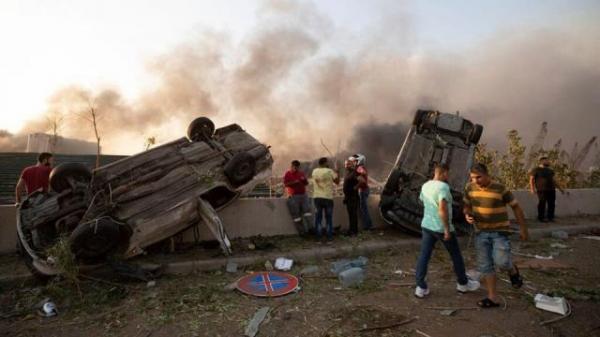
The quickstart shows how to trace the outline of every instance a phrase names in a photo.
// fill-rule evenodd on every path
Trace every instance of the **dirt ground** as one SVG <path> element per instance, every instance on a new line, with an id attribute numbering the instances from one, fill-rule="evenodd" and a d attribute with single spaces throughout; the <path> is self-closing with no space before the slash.
<path id="1" fill-rule="evenodd" d="M 498 287 L 503 299 L 503 307 L 494 309 L 478 309 L 475 303 L 486 295 L 483 289 L 473 293 L 460 294 L 455 291 L 455 282 L 448 254 L 439 243 L 432 259 L 428 278 L 431 290 L 430 297 L 421 300 L 413 296 L 413 270 L 417 256 L 415 249 L 394 249 L 369 256 L 365 281 L 360 287 L 340 289 L 340 283 L 329 271 L 332 260 L 313 261 L 295 266 L 290 273 L 297 275 L 300 270 L 308 265 L 318 265 L 319 273 L 301 278 L 301 291 L 277 298 L 256 298 L 225 288 L 247 272 L 264 270 L 264 261 L 232 274 L 223 270 L 183 276 L 158 278 L 154 287 L 148 287 L 146 283 L 120 279 L 100 280 L 83 279 L 77 284 L 63 280 L 41 285 L 29 282 L 0 285 L 0 336 L 133 336 L 137 337 L 184 336 L 243 336 L 245 327 L 258 309 L 265 306 L 271 308 L 257 336 L 429 336 L 433 337 L 472 336 L 518 337 L 525 336 L 600 336 L 600 241 L 572 237 L 567 240 L 547 239 L 524 243 L 513 241 L 513 250 L 523 253 L 555 256 L 549 269 L 540 264 L 549 263 L 518 256 L 521 265 L 531 264 L 531 268 L 520 268 L 527 285 L 516 291 L 501 280 Z M 572 307 L 572 315 L 560 321 L 542 326 L 540 322 L 560 316 L 534 308 L 532 295 L 538 292 L 566 297 Z M 41 318 L 31 308 L 47 297 L 56 302 L 60 314 L 53 318 Z M 473 248 L 464 246 L 463 251 L 468 269 L 475 268 Z M 440 306 L 459 309 L 451 316 L 441 315 Z M 359 244 L 366 237 L 360 236 L 349 240 Z M 385 328 L 411 319 L 412 321 L 398 326 Z M 550 246 L 557 243 L 568 246 L 563 248 Z"/>

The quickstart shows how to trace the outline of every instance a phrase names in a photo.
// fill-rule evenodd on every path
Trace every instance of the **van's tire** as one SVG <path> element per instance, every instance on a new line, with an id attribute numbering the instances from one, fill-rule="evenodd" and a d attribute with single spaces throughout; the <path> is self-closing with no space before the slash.
<path id="1" fill-rule="evenodd" d="M 107 217 L 103 217 L 96 221 L 78 225 L 69 237 L 72 251 L 77 258 L 85 260 L 91 260 L 105 257 L 116 250 L 120 244 L 120 240 L 122 236 L 119 224 Z"/>
<path id="2" fill-rule="evenodd" d="M 479 141 L 482 135 L 483 131 L 483 126 L 478 124 L 475 124 L 471 132 L 467 138 L 468 143 L 476 145 Z"/>
<path id="3" fill-rule="evenodd" d="M 213 122 L 209 118 L 205 117 L 199 117 L 192 121 L 188 127 L 187 134 L 188 139 L 192 141 L 200 141 L 212 138 L 215 130 L 215 126 Z"/>
<path id="4" fill-rule="evenodd" d="M 51 172 L 49 178 L 50 187 L 56 192 L 60 192 L 73 187 L 71 183 L 78 182 L 89 184 L 92 177 L 91 170 L 83 164 L 79 163 L 64 163 L 55 167 Z"/>
<path id="5" fill-rule="evenodd" d="M 231 184 L 235 187 L 242 185 L 249 181 L 254 177 L 256 165 L 256 161 L 253 156 L 245 152 L 237 153 L 237 154 L 227 162 L 224 168 L 224 172 Z"/>
<path id="6" fill-rule="evenodd" d="M 429 111 L 422 110 L 418 110 L 415 114 L 412 124 L 412 125 L 417 126 L 421 125 L 429 112 Z"/>

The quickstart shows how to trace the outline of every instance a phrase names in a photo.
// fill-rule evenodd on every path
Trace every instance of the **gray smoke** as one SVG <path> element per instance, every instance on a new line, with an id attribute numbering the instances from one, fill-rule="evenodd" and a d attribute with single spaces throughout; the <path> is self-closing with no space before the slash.
<path id="1" fill-rule="evenodd" d="M 148 69 L 157 79 L 156 87 L 132 101 L 125 100 L 117 89 L 86 89 L 75 86 L 58 91 L 50 100 L 48 112 L 60 111 L 67 115 L 62 132 L 64 136 L 94 140 L 86 113 L 91 101 L 100 115 L 99 126 L 105 153 L 132 152 L 130 143 L 138 143 L 141 151 L 146 136 L 156 136 L 158 144 L 184 135 L 188 122 L 200 115 L 209 116 L 219 127 L 235 121 L 272 148 L 278 170 L 284 170 L 292 159 L 306 160 L 328 155 L 320 141 L 351 153 L 375 151 L 369 155 L 372 164 L 393 160 L 402 142 L 403 126 L 410 121 L 417 107 L 429 107 L 448 112 L 461 111 L 461 115 L 485 126 L 483 141 L 497 148 L 504 147 L 506 130 L 516 128 L 528 145 L 532 140 L 540 122 L 544 120 L 554 127 L 548 139 L 563 138 L 567 147 L 576 141 L 583 142 L 598 133 L 600 93 L 600 24 L 583 20 L 570 27 L 558 26 L 547 30 L 522 29 L 518 32 L 500 32 L 470 49 L 455 54 L 443 53 L 426 56 L 410 48 L 416 42 L 411 30 L 410 18 L 402 12 L 402 5 L 390 5 L 381 28 L 354 38 L 352 50 L 339 50 L 334 47 L 335 37 L 346 36 L 310 4 L 287 1 L 267 1 L 258 14 L 260 23 L 238 43 L 233 43 L 226 33 L 208 31 L 149 62 Z M 46 123 L 31 123 L 22 132 L 48 130 Z"/>

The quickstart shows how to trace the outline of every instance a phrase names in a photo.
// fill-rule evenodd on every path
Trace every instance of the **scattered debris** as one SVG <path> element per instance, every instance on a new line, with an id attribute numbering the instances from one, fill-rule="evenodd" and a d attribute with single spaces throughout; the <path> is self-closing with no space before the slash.
<path id="1" fill-rule="evenodd" d="M 58 313 L 56 305 L 48 298 L 43 301 L 43 303 L 39 311 L 37 312 L 43 317 L 52 317 L 57 315 Z"/>
<path id="2" fill-rule="evenodd" d="M 397 323 L 396 323 L 383 326 L 379 326 L 367 328 L 363 328 L 355 331 L 362 332 L 377 330 L 387 329 L 391 328 L 396 327 L 410 323 L 416 320 L 417 318 L 418 317 L 413 317 Z"/>
<path id="3" fill-rule="evenodd" d="M 553 231 L 551 234 L 552 237 L 557 239 L 566 240 L 568 239 L 569 235 L 566 231 L 558 230 L 560 231 Z"/>
<path id="4" fill-rule="evenodd" d="M 280 257 L 276 259 L 275 264 L 275 268 L 279 270 L 286 271 L 292 270 L 291 269 L 293 264 L 293 260 L 282 257 Z"/>
<path id="5" fill-rule="evenodd" d="M 440 314 L 443 316 L 450 316 L 454 315 L 457 311 L 458 310 L 449 309 L 444 310 L 440 311 Z"/>
<path id="6" fill-rule="evenodd" d="M 565 300 L 567 308 L 567 311 L 563 316 L 555 318 L 540 322 L 539 324 L 543 326 L 544 325 L 550 324 L 564 319 L 568 317 L 572 314 L 572 310 L 571 306 L 569 302 Z"/>
<path id="7" fill-rule="evenodd" d="M 534 298 L 535 306 L 540 309 L 564 315 L 566 314 L 568 310 L 566 301 L 564 297 L 552 297 L 542 294 L 536 294 Z"/>
<path id="8" fill-rule="evenodd" d="M 551 248 L 565 249 L 569 248 L 568 246 L 560 243 L 552 243 L 551 246 Z"/>
<path id="9" fill-rule="evenodd" d="M 336 275 L 338 275 L 342 272 L 351 268 L 358 267 L 360 268 L 365 267 L 368 261 L 368 258 L 361 256 L 359 256 L 359 257 L 353 260 L 345 259 L 339 260 L 331 264 L 331 272 L 335 274 Z"/>
<path id="10" fill-rule="evenodd" d="M 534 254 L 523 253 L 517 251 L 511 253 L 514 255 L 526 257 L 533 258 L 541 260 L 552 260 L 554 257 L 552 255 L 546 256 Z"/>
<path id="11" fill-rule="evenodd" d="M 433 337 L 429 335 L 417 329 L 416 328 L 415 332 L 423 336 L 428 337 Z"/>
<path id="12" fill-rule="evenodd" d="M 224 289 L 226 291 L 231 291 L 236 289 L 237 287 L 237 281 L 230 283 L 225 286 Z"/>
<path id="13" fill-rule="evenodd" d="M 251 337 L 255 337 L 259 330 L 259 326 L 263 321 L 268 313 L 270 309 L 270 307 L 263 307 L 256 311 L 253 317 L 246 327 L 244 334 L 244 336 Z"/>
<path id="14" fill-rule="evenodd" d="M 580 238 L 593 240 L 600 241 L 600 236 L 581 236 Z"/>
<path id="15" fill-rule="evenodd" d="M 338 277 L 343 287 L 345 288 L 361 284 L 364 280 L 364 270 L 359 267 L 354 267 L 343 271 L 339 273 Z"/>
<path id="16" fill-rule="evenodd" d="M 438 310 L 476 310 L 481 309 L 478 307 L 474 307 L 476 306 L 470 307 L 455 307 L 437 306 L 428 306 L 430 307 L 425 307 L 425 309 Z"/>
<path id="17" fill-rule="evenodd" d="M 311 265 L 307 266 L 301 270 L 300 269 L 299 275 L 303 276 L 306 275 L 310 275 L 315 274 L 319 272 L 319 267 L 315 265 Z"/>
<path id="18" fill-rule="evenodd" d="M 514 263 L 521 269 L 566 269 L 570 268 L 570 266 L 555 260 L 543 259 L 527 259 L 515 258 Z"/>
<path id="19" fill-rule="evenodd" d="M 146 288 L 151 288 L 156 286 L 156 281 L 152 280 L 153 281 L 148 281 L 146 285 L 148 287 Z"/>
<path id="20" fill-rule="evenodd" d="M 232 261 L 228 261 L 226 265 L 226 272 L 231 273 L 236 273 L 238 269 L 238 265 L 237 263 Z"/>
<path id="21" fill-rule="evenodd" d="M 406 282 L 402 283 L 394 282 L 389 282 L 388 284 L 387 282 L 387 287 L 390 288 L 410 287 L 414 286 L 416 284 L 413 282 Z"/>
<path id="22" fill-rule="evenodd" d="M 249 243 L 248 245 L 248 249 L 251 250 L 255 250 L 256 248 L 255 244 L 253 243 Z"/>
<path id="23" fill-rule="evenodd" d="M 270 271 L 272 271 L 274 268 L 271 262 L 267 260 L 264 265 L 265 269 L 265 270 Z"/>

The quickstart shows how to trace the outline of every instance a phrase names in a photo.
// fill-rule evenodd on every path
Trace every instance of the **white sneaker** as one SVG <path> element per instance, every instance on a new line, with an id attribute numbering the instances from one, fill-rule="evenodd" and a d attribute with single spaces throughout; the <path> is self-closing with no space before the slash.
<path id="1" fill-rule="evenodd" d="M 469 279 L 466 285 L 461 285 L 457 283 L 457 288 L 456 286 L 457 291 L 463 293 L 471 291 L 475 291 L 479 289 L 480 287 L 480 282 L 472 280 Z"/>
<path id="2" fill-rule="evenodd" d="M 429 288 L 426 288 L 424 289 L 418 286 L 417 286 L 415 290 L 415 296 L 419 298 L 423 298 L 428 295 L 429 295 Z"/>

